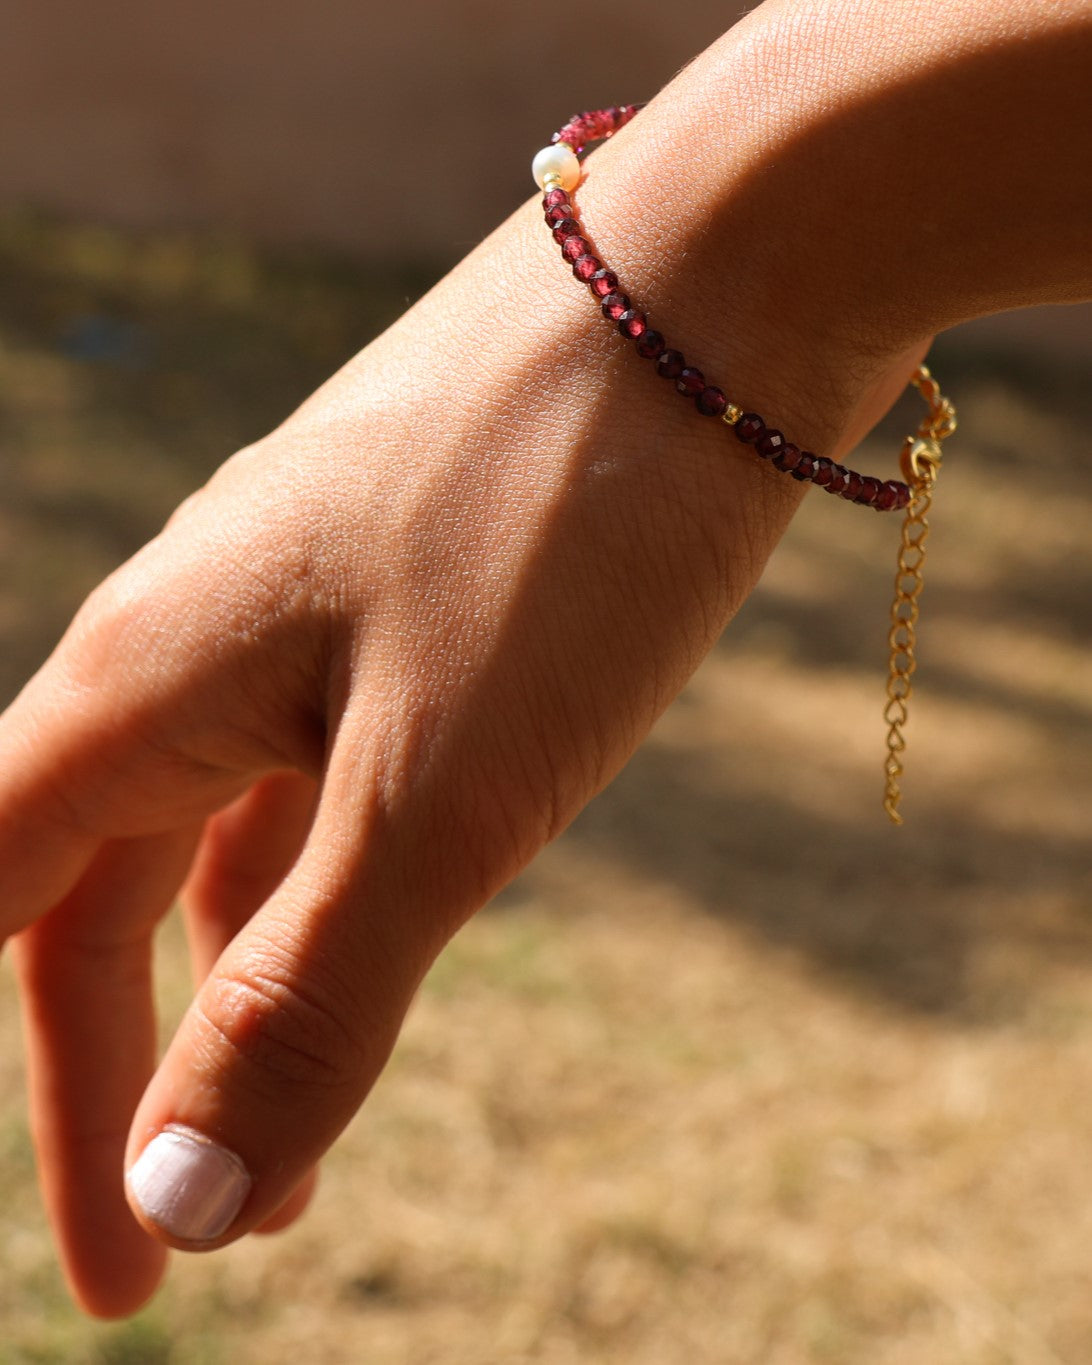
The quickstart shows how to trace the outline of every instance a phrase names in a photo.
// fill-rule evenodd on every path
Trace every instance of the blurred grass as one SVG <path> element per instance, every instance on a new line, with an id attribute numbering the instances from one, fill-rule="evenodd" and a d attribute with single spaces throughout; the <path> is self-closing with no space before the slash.
<path id="1" fill-rule="evenodd" d="M 1092 790 L 1088 448 L 1092 391 L 1078 368 L 970 346 L 956 334 L 938 344 L 935 366 L 962 413 L 934 516 L 906 781 L 908 829 L 889 831 L 879 812 L 883 643 L 895 539 L 893 523 L 812 495 L 752 600 L 624 774 L 445 954 L 423 991 L 386 1076 L 327 1164 L 316 1205 L 296 1230 L 203 1258 L 175 1258 L 167 1289 L 129 1324 L 90 1325 L 68 1306 L 38 1203 L 22 1109 L 17 1020 L 6 970 L 0 1012 L 0 1083 L 10 1102 L 0 1121 L 0 1362 L 277 1365 L 299 1359 L 358 1365 L 624 1362 L 628 1365 L 1081 1365 L 1092 1358 L 1092 1203 L 1086 1171 L 1092 1131 L 1092 912 L 1088 837 Z M 45 654 L 88 587 L 156 530 L 173 506 L 234 449 L 263 434 L 427 284 L 428 270 L 398 275 L 316 257 L 264 255 L 237 241 L 144 236 L 26 218 L 0 222 L 0 697 L 8 697 Z M 178 925 L 169 923 L 158 950 L 165 1030 L 183 1008 L 188 984 Z M 869 443 L 860 464 L 888 469 L 912 404 Z"/>
<path id="2" fill-rule="evenodd" d="M 203 240 L 182 234 L 122 235 L 106 229 L 73 225 L 29 215 L 0 218 L 0 543 L 6 570 L 0 592 L 0 626 L 7 646 L 0 661 L 0 699 L 9 698 L 32 664 L 41 661 L 85 592 L 157 530 L 175 506 L 233 451 L 268 432 L 306 395 L 416 298 L 430 282 L 428 271 L 410 268 L 361 269 L 334 257 L 302 252 L 266 258 L 232 239 Z"/>

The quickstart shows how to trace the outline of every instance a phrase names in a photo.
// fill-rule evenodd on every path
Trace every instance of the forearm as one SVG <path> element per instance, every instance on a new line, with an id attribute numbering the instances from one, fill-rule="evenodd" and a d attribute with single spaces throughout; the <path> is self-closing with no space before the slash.
<path id="1" fill-rule="evenodd" d="M 665 260 L 656 282 L 670 301 L 702 293 L 718 316 L 718 331 L 777 325 L 825 344 L 834 333 L 889 349 L 995 309 L 1091 297 L 1092 285 L 1089 73 L 1092 69 L 1092 5 L 1086 0 L 1034 5 L 1003 0 L 954 0 L 927 9 L 915 0 L 767 0 L 680 74 L 616 144 L 598 155 L 583 195 L 603 233 L 625 222 L 621 254 Z"/>
<path id="2" fill-rule="evenodd" d="M 1088 74 L 1092 67 L 1092 4 L 1033 5 L 961 0 L 928 10 L 907 2 L 767 0 L 683 71 L 619 138 L 593 155 L 579 198 L 596 243 L 666 330 L 685 339 L 733 394 L 808 440 L 855 440 L 876 412 L 869 402 L 847 432 L 844 417 L 864 391 L 916 344 L 951 325 L 998 309 L 1092 298 L 1092 175 L 1085 150 L 1089 142 Z"/>

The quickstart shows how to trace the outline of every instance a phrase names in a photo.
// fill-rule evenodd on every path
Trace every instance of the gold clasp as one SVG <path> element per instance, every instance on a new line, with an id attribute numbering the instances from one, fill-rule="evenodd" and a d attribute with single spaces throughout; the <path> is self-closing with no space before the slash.
<path id="1" fill-rule="evenodd" d="M 915 489 L 923 484 L 931 485 L 935 483 L 942 463 L 942 454 L 938 440 L 929 437 L 913 436 L 906 438 L 900 459 L 901 468 L 904 478 Z"/>

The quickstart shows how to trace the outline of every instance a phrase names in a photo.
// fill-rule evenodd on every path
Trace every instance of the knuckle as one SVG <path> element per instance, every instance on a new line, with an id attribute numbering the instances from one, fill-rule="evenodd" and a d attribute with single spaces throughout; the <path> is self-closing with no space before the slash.
<path id="1" fill-rule="evenodd" d="M 321 1092 L 359 1086 L 375 1060 L 365 1029 L 353 1027 L 359 1013 L 325 983 L 295 981 L 275 964 L 265 963 L 244 973 L 219 976 L 208 982 L 195 1004 L 200 1026 L 219 1067 L 223 1067 L 223 1049 L 229 1050 L 228 1069 L 241 1063 L 244 1083 L 268 1096 L 279 1092 L 283 1086 Z"/>
<path id="2" fill-rule="evenodd" d="M 197 489 L 181 501 L 168 518 L 164 528 L 165 531 L 172 531 L 177 529 L 183 522 L 187 521 L 207 503 L 207 487 Z"/>
<path id="3" fill-rule="evenodd" d="M 145 653 L 157 642 L 161 593 L 154 592 L 143 570 L 145 561 L 139 556 L 110 575 L 91 592 L 75 616 L 65 643 L 67 661 L 86 672 L 92 681 L 121 656 Z"/>

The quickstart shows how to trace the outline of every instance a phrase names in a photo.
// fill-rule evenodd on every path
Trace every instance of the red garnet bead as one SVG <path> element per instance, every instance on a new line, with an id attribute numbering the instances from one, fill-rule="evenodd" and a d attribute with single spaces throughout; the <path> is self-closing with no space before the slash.
<path id="1" fill-rule="evenodd" d="M 641 357 L 653 359 L 658 358 L 665 350 L 665 339 L 660 333 L 652 329 L 648 329 L 636 340 L 635 349 Z"/>
<path id="2" fill-rule="evenodd" d="M 857 501 L 861 490 L 862 480 L 862 476 L 854 470 L 847 470 L 847 476 L 846 485 L 841 495 L 851 501 Z"/>
<path id="3" fill-rule="evenodd" d="M 828 457 L 822 456 L 814 457 L 815 464 L 814 471 L 811 476 L 811 481 L 820 487 L 829 487 L 834 469 L 834 464 Z"/>
<path id="4" fill-rule="evenodd" d="M 835 495 L 844 495 L 847 491 L 849 472 L 844 466 L 832 462 L 830 480 L 825 486 L 828 493 Z"/>
<path id="5" fill-rule="evenodd" d="M 545 221 L 552 228 L 561 221 L 574 218 L 572 206 L 567 200 L 563 200 L 545 209 Z"/>
<path id="6" fill-rule="evenodd" d="M 588 283 L 600 268 L 601 264 L 595 256 L 590 254 L 586 254 L 574 260 L 572 268 L 574 276 L 583 282 Z"/>
<path id="7" fill-rule="evenodd" d="M 612 271 L 604 267 L 596 271 L 589 282 L 592 292 L 599 297 L 603 297 L 618 290 L 619 281 L 617 275 Z"/>
<path id="8" fill-rule="evenodd" d="M 899 481 L 890 481 L 895 485 L 897 492 L 895 507 L 898 510 L 905 509 L 909 504 L 911 500 L 911 491 L 908 485 Z"/>
<path id="9" fill-rule="evenodd" d="M 568 202 L 568 192 L 558 187 L 550 190 L 544 196 L 543 201 L 543 207 L 546 211 L 559 204 Z"/>
<path id="10" fill-rule="evenodd" d="M 696 397 L 706 386 L 706 382 L 701 370 L 691 366 L 686 366 L 681 370 L 676 379 L 676 389 L 683 395 Z"/>
<path id="11" fill-rule="evenodd" d="M 861 489 L 855 501 L 863 505 L 874 506 L 882 488 L 881 481 L 873 476 L 864 476 L 861 480 Z"/>
<path id="12" fill-rule="evenodd" d="M 555 223 L 552 230 L 555 241 L 562 245 L 567 237 L 578 234 L 580 230 L 577 220 L 571 217 L 566 217 Z"/>
<path id="13" fill-rule="evenodd" d="M 886 511 L 893 510 L 897 504 L 899 485 L 894 481 L 888 481 L 882 484 L 874 503 L 877 510 Z"/>
<path id="14" fill-rule="evenodd" d="M 591 250 L 590 244 L 583 238 L 577 235 L 569 235 L 562 243 L 562 255 L 571 262 L 586 254 L 590 254 Z"/>
<path id="15" fill-rule="evenodd" d="M 657 359 L 657 372 L 663 377 L 670 379 L 676 379 L 681 373 L 685 366 L 685 359 L 682 353 L 673 349 L 667 349 L 662 352 Z"/>
<path id="16" fill-rule="evenodd" d="M 697 396 L 695 402 L 698 412 L 704 415 L 719 416 L 724 412 L 727 406 L 727 399 L 724 393 L 718 388 L 714 386 L 706 386 Z"/>
<path id="17" fill-rule="evenodd" d="M 621 293 L 611 293 L 604 298 L 601 307 L 603 314 L 608 320 L 617 322 L 630 307 L 630 302 L 627 296 Z"/>
<path id="18" fill-rule="evenodd" d="M 580 116 L 579 123 L 584 139 L 588 141 L 595 140 L 603 136 L 605 131 L 602 111 L 587 111 Z"/>
<path id="19" fill-rule="evenodd" d="M 763 419 L 755 413 L 744 413 L 734 425 L 735 434 L 740 441 L 746 443 L 754 443 L 766 429 Z"/>
<path id="20" fill-rule="evenodd" d="M 771 457 L 773 465 L 784 472 L 794 471 L 799 463 L 802 453 L 798 446 L 790 442 L 784 442 L 782 437 L 783 443 L 779 451 Z M 768 433 L 780 436 L 780 433 Z M 762 443 L 767 439 L 763 436 Z"/>
<path id="21" fill-rule="evenodd" d="M 791 471 L 793 478 L 799 481 L 807 481 L 813 478 L 815 471 L 817 457 L 811 452 L 802 452 L 796 464 Z"/>
<path id="22" fill-rule="evenodd" d="M 756 441 L 756 450 L 764 458 L 772 460 L 780 454 L 786 443 L 783 435 L 779 430 L 766 428 Z"/>
<path id="23" fill-rule="evenodd" d="M 617 322 L 618 328 L 622 335 L 634 340 L 641 338 L 647 330 L 647 321 L 645 315 L 634 309 L 628 309 L 622 313 Z"/>

